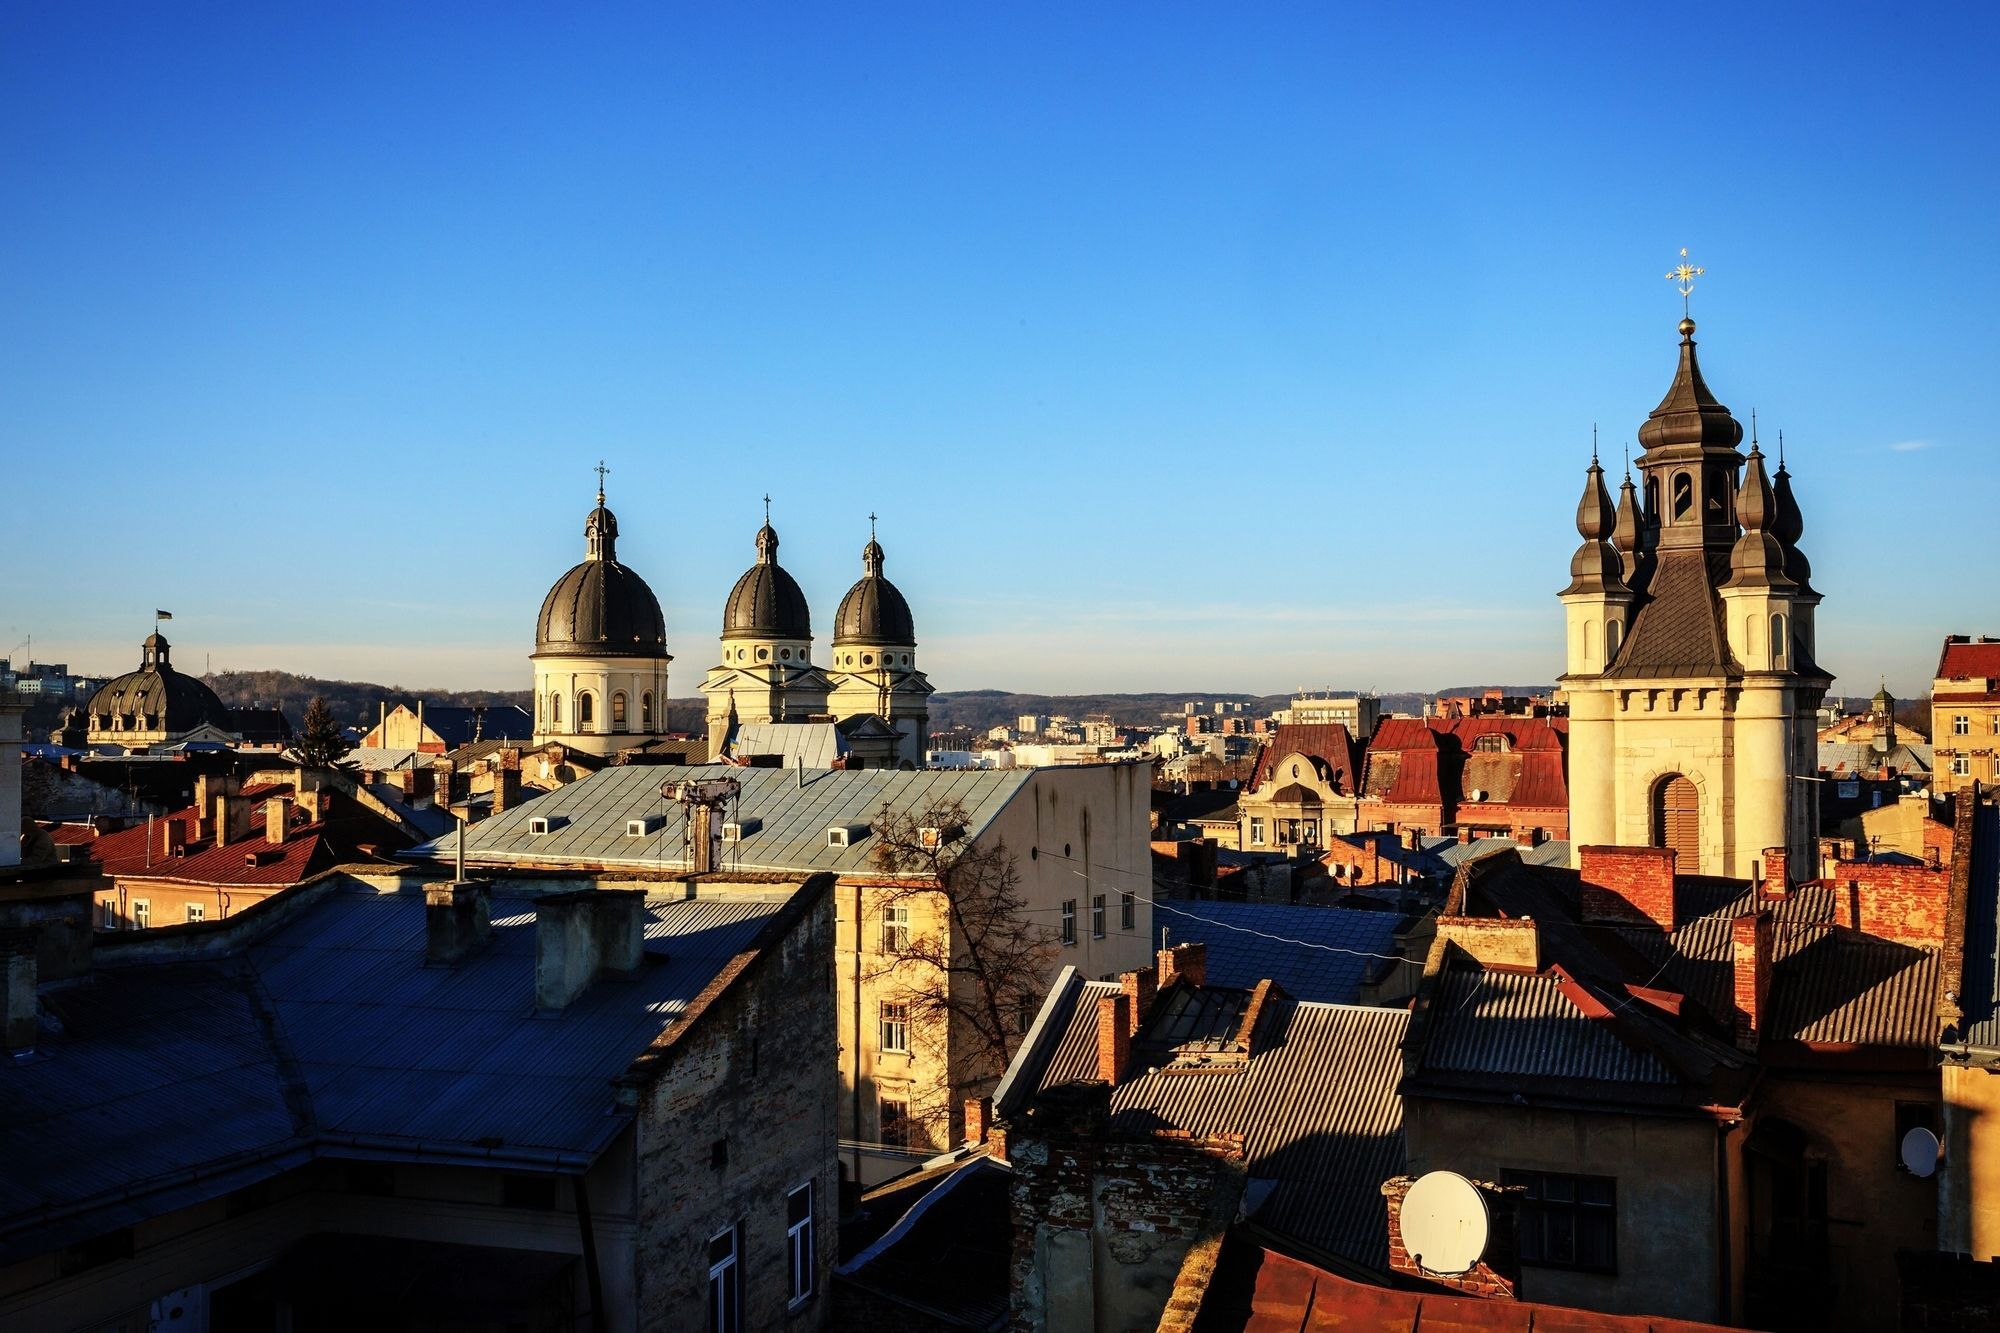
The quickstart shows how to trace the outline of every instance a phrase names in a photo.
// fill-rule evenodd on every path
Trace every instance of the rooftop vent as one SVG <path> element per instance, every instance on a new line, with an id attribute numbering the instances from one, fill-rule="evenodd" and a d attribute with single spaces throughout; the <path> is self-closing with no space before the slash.
<path id="1" fill-rule="evenodd" d="M 849 823 L 829 826 L 826 831 L 826 845 L 830 848 L 846 848 L 856 845 L 866 837 L 870 831 L 870 826 L 864 823 Z"/>
<path id="2" fill-rule="evenodd" d="M 532 816 L 528 822 L 528 835 L 537 837 L 548 835 L 567 824 L 568 818 L 560 815 Z"/>
<path id="3" fill-rule="evenodd" d="M 650 835 L 660 827 L 662 822 L 661 817 L 654 814 L 642 817 L 627 819 L 625 829 L 626 837 L 644 837 Z"/>
<path id="4" fill-rule="evenodd" d="M 722 825 L 722 841 L 727 844 L 740 843 L 747 837 L 761 830 L 761 820 L 750 816 L 734 822 L 727 822 Z"/>
<path id="5" fill-rule="evenodd" d="M 953 825 L 944 827 L 921 827 L 918 832 L 921 847 L 928 851 L 936 851 L 963 836 L 964 830 L 962 826 Z"/>

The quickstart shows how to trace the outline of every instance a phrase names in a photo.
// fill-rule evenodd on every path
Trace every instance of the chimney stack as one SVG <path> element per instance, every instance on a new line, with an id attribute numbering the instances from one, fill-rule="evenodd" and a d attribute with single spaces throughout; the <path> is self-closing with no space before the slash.
<path id="1" fill-rule="evenodd" d="M 986 1141 L 988 1129 L 992 1120 L 992 1102 L 990 1097 L 965 1099 L 963 1103 L 963 1114 L 965 1126 L 965 1142 L 970 1146 L 978 1146 Z"/>
<path id="2" fill-rule="evenodd" d="M 1144 1022 L 1157 993 L 1158 973 L 1156 968 L 1147 968 L 1124 973 L 1120 977 L 1121 987 L 1129 1006 L 1130 1035 L 1135 1035 Z"/>
<path id="3" fill-rule="evenodd" d="M 1788 867 L 1788 850 L 1782 847 L 1772 847 L 1763 850 L 1763 877 L 1762 890 L 1766 897 L 1780 898 L 1787 896 L 1790 890 Z"/>
<path id="4" fill-rule="evenodd" d="M 498 752 L 493 778 L 491 812 L 496 815 L 518 806 L 521 802 L 521 790 L 522 780 L 520 751 L 510 748 Z"/>
<path id="5" fill-rule="evenodd" d="M 1675 927 L 1674 894 L 1676 852 L 1669 848 L 1620 846 L 1586 846 L 1578 850 L 1582 916 L 1586 924 L 1649 923 L 1670 934 Z"/>
<path id="6" fill-rule="evenodd" d="M 1098 1079 L 1116 1087 L 1129 1060 L 1132 1022 L 1128 997 L 1122 993 L 1098 997 L 1097 1031 Z"/>
<path id="7" fill-rule="evenodd" d="M 433 801 L 435 805 L 441 808 L 464 804 L 469 796 L 469 773 L 461 772 L 448 757 L 439 757 L 431 763 L 434 785 Z"/>
<path id="8" fill-rule="evenodd" d="M 0 1022 L 0 1044 L 7 1054 L 24 1053 L 33 1050 L 38 1032 L 37 994 L 38 977 L 37 934 L 31 927 L 0 928 L 0 981 L 4 981 L 4 995 L 0 995 L 0 1004 L 4 1004 L 4 1022 Z"/>
<path id="9" fill-rule="evenodd" d="M 1765 910 L 1735 918 L 1731 924 L 1731 951 L 1736 1044 L 1745 1051 L 1756 1051 L 1765 1022 L 1773 947 L 1773 912 Z"/>
<path id="10" fill-rule="evenodd" d="M 689 809 L 690 824 L 688 828 L 690 863 L 689 868 L 690 874 L 704 874 L 714 870 L 714 854 L 718 833 L 714 826 L 715 810 L 706 804 L 694 804 Z"/>
<path id="11" fill-rule="evenodd" d="M 490 910 L 487 892 L 489 885 L 486 881 L 457 880 L 449 883 L 426 885 L 425 890 L 426 920 L 426 962 L 445 966 L 454 964 L 477 950 L 490 937 Z"/>
<path id="12" fill-rule="evenodd" d="M 251 799 L 235 794 L 227 794 L 214 798 L 215 846 L 231 845 L 245 840 L 251 835 Z"/>
<path id="13" fill-rule="evenodd" d="M 638 970 L 643 960 L 645 900 L 642 892 L 610 889 L 587 889 L 536 898 L 536 1007 L 545 1010 L 561 1010 L 583 993 L 596 978 L 605 973 L 628 975 Z"/>
<path id="14" fill-rule="evenodd" d="M 1157 988 L 1164 990 L 1179 979 L 1197 988 L 1205 985 L 1206 944 L 1195 942 L 1175 946 L 1157 953 Z"/>
<path id="15" fill-rule="evenodd" d="M 288 813 L 287 802 L 281 797 L 273 797 L 266 800 L 264 806 L 264 825 L 266 842 L 272 845 L 282 845 L 286 839 L 288 823 Z"/>

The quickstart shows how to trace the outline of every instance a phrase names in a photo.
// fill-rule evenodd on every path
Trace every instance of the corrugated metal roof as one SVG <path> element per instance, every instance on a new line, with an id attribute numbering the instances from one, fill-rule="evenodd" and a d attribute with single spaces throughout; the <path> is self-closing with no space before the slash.
<path id="1" fill-rule="evenodd" d="M 759 824 L 739 842 L 722 846 L 722 869 L 749 871 L 867 873 L 873 871 L 874 838 L 860 835 L 847 847 L 828 846 L 827 828 L 843 824 L 866 829 L 887 805 L 898 811 L 919 812 L 932 804 L 957 802 L 966 809 L 968 833 L 976 836 L 1034 776 L 1032 770 L 804 771 L 758 768 L 715 765 L 662 770 L 655 766 L 614 766 L 467 828 L 465 838 L 467 860 L 481 864 L 541 862 L 669 871 L 683 870 L 685 819 L 679 804 L 660 797 L 661 782 L 731 776 L 743 786 L 731 819 Z M 451 838 L 425 843 L 407 855 L 448 859 L 454 854 Z M 649 817 L 661 822 L 642 837 L 627 836 L 627 821 Z M 548 835 L 529 834 L 529 820 L 550 817 L 560 822 Z"/>
<path id="2" fill-rule="evenodd" d="M 1401 1100 L 1396 1091 L 1402 1072 L 1400 1049 L 1410 1016 L 1402 1010 L 1278 1000 L 1247 1063 L 1224 1070 L 1142 1072 L 1112 1090 L 1113 1129 L 1141 1133 L 1169 1127 L 1193 1134 L 1243 1133 L 1256 1221 L 1301 1242 L 1379 1269 L 1386 1269 L 1386 1223 L 1380 1183 L 1405 1169 Z M 1037 1077 L 1020 1070 L 1038 1090 L 1097 1076 L 1096 998 L 1119 992 L 1112 983 L 1086 983 L 1072 990 L 1060 1041 Z"/>
<path id="3" fill-rule="evenodd" d="M 1570 1002 L 1554 976 L 1464 969 L 1447 972 L 1433 1008 L 1424 1059 L 1425 1070 L 1630 1083 L 1671 1084 L 1674 1076 L 1658 1057 L 1624 1044 L 1608 1025 L 1587 1015 Z"/>
<path id="4" fill-rule="evenodd" d="M 1272 980 L 1296 1000 L 1349 1004 L 1358 999 L 1362 982 L 1377 960 L 1368 955 L 1395 955 L 1394 935 L 1399 919 L 1397 913 L 1314 906 L 1199 900 L 1155 901 L 1155 929 L 1164 937 L 1155 944 L 1202 942 L 1206 947 L 1206 979 L 1212 986 L 1251 987 L 1264 978 Z"/>
<path id="5" fill-rule="evenodd" d="M 736 729 L 729 748 L 732 757 L 742 759 L 754 756 L 781 756 L 785 768 L 831 769 L 835 760 L 847 753 L 845 738 L 833 722 L 820 723 L 744 723 Z"/>
<path id="6" fill-rule="evenodd" d="M 420 892 L 383 893 L 358 887 L 336 891 L 244 954 L 210 965 L 155 965 L 98 971 L 82 984 L 49 989 L 41 997 L 51 1020 L 36 1059 L 6 1068 L 0 1090 L 0 1249 L 50 1211 L 84 1210 L 174 1184 L 175 1173 L 215 1174 L 230 1163 L 333 1140 L 396 1144 L 408 1152 L 593 1156 L 618 1131 L 611 1084 L 784 905 L 780 900 L 659 899 L 647 903 L 646 964 L 634 978 L 602 978 L 559 1014 L 535 1012 L 535 914 L 526 899 L 495 898 L 491 944 L 453 968 L 425 966 L 425 905 Z"/>

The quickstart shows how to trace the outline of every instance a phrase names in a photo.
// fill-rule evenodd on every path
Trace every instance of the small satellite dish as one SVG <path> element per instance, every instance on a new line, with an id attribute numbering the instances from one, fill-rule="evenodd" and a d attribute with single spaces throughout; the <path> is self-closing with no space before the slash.
<path id="1" fill-rule="evenodd" d="M 1901 1139 L 1899 1156 L 1903 1167 L 1914 1176 L 1927 1179 L 1935 1174 L 1941 1158 L 1941 1145 L 1935 1133 L 1925 1127 L 1913 1127 Z"/>
<path id="2" fill-rule="evenodd" d="M 1403 1248 L 1425 1272 L 1447 1275 L 1461 1274 L 1471 1269 L 1480 1260 L 1489 1239 L 1489 1214 L 1484 1198 L 1472 1183 L 1458 1174 L 1435 1170 L 1419 1178 L 1406 1194 L 1400 1214 Z"/>

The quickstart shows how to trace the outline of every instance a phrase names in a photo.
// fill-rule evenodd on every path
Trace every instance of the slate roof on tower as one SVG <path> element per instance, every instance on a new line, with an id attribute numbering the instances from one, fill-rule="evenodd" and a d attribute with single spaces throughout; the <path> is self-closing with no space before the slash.
<path id="1" fill-rule="evenodd" d="M 190 731 L 206 723 L 224 731 L 233 731 L 232 717 L 215 692 L 202 680 L 179 673 L 170 666 L 170 643 L 156 631 L 143 642 L 141 666 L 106 683 L 93 694 L 86 709 L 93 717 L 118 715 L 141 716 L 154 720 L 139 725 L 140 730 L 162 730 L 172 733 Z"/>
<path id="2" fill-rule="evenodd" d="M 778 535 L 768 520 L 756 535 L 758 559 L 735 583 L 726 602 L 722 638 L 811 639 L 809 603 L 795 579 L 777 561 Z"/>
<path id="3" fill-rule="evenodd" d="M 614 558 L 618 524 L 599 491 L 597 504 L 586 520 L 586 559 L 566 572 L 549 591 L 541 607 L 536 631 L 536 655 L 665 656 L 666 642 L 664 618 L 657 599 L 643 578 Z"/>
<path id="4" fill-rule="evenodd" d="M 835 646 L 854 645 L 914 645 L 915 639 L 913 616 L 904 595 L 882 574 L 884 555 L 882 548 L 872 537 L 863 552 L 864 574 L 843 597 L 836 616 L 833 642 Z"/>

